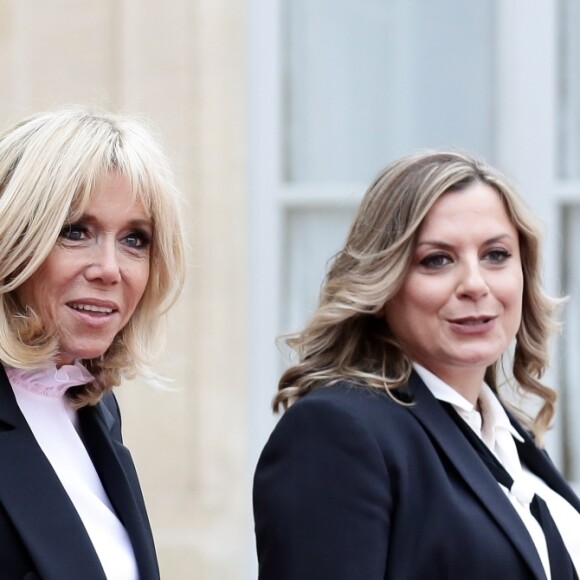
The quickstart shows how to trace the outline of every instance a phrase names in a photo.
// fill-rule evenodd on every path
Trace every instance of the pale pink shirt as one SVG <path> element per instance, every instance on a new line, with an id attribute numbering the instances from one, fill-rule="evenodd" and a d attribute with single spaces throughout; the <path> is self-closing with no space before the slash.
<path id="1" fill-rule="evenodd" d="M 87 383 L 94 378 L 79 363 L 58 368 L 54 367 L 37 371 L 28 371 L 7 367 L 6 371 L 19 406 L 40 447 L 48 459 L 81 518 L 108 580 L 139 580 L 137 566 L 131 542 L 124 527 L 117 517 L 78 432 L 78 417 L 64 393 L 69 387 Z"/>
<path id="2" fill-rule="evenodd" d="M 535 492 L 544 499 L 559 530 L 577 571 L 580 571 L 580 513 L 561 496 L 555 492 L 540 478 L 521 465 L 514 439 L 523 441 L 522 437 L 512 425 L 503 407 L 489 386 L 483 382 L 478 401 L 481 409 L 481 413 L 457 391 L 419 364 L 413 363 L 414 368 L 433 395 L 439 400 L 452 404 L 458 413 L 496 456 L 515 481 L 511 491 L 498 483 L 527 528 L 538 552 L 548 579 L 551 579 L 548 553 L 545 537 L 541 527 L 530 511 L 530 503 Z"/>

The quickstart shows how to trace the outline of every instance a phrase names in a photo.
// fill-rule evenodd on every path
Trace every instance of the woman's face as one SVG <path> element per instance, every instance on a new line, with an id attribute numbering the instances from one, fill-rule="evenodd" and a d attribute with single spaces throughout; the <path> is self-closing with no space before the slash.
<path id="1" fill-rule="evenodd" d="M 486 367 L 498 359 L 514 338 L 521 322 L 523 279 L 518 233 L 509 218 L 499 194 L 487 184 L 476 183 L 463 190 L 445 194 L 435 203 L 422 224 L 409 271 L 400 290 L 385 306 L 385 317 L 392 331 L 411 358 L 432 372 L 472 401 L 482 383 Z"/>
<path id="2" fill-rule="evenodd" d="M 56 244 L 42 265 L 17 291 L 19 299 L 23 304 L 32 306 L 49 327 L 54 327 L 59 337 L 59 364 L 67 364 L 78 358 L 88 359 L 100 356 L 106 351 L 119 331 L 126 325 L 134 312 L 145 290 L 149 278 L 150 260 L 150 247 L 153 231 L 152 222 L 139 201 L 132 200 L 125 179 L 116 174 L 110 174 L 95 193 L 80 220 L 64 227 Z"/>

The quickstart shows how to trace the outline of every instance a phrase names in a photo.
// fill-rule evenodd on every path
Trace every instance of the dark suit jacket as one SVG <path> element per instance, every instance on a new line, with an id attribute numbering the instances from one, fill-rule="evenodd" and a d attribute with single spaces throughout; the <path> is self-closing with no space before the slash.
<path id="1" fill-rule="evenodd" d="M 406 390 L 414 405 L 406 407 L 394 402 L 383 392 L 343 384 L 317 389 L 296 402 L 281 418 L 259 459 L 254 484 L 254 512 L 261 580 L 546 580 L 543 568 L 529 533 L 504 493 L 460 430 L 415 373 Z M 537 448 L 523 428 L 513 421 L 526 442 L 517 446 L 522 462 L 580 511 L 580 501 L 543 452 Z"/>
<path id="2" fill-rule="evenodd" d="M 78 514 L 46 457 L 37 443 L 17 404 L 4 370 L 0 365 L 0 580 L 106 580 L 105 574 Z M 111 502 L 130 537 L 137 561 L 141 580 L 158 580 L 159 574 L 152 535 L 135 469 L 128 450 L 122 445 L 118 407 L 114 395 L 108 394 L 97 406 L 80 409 L 79 416 L 83 439 Z"/>

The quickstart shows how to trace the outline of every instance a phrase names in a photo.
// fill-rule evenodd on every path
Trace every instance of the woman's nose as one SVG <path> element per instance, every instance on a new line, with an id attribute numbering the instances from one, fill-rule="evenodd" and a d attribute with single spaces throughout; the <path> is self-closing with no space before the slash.
<path id="1" fill-rule="evenodd" d="M 106 284 L 115 284 L 119 282 L 121 278 L 120 267 L 117 252 L 116 244 L 111 241 L 100 241 L 94 245 L 90 258 L 90 262 L 85 270 L 85 277 L 90 281 L 99 280 Z"/>
<path id="2" fill-rule="evenodd" d="M 485 295 L 489 292 L 489 287 L 485 275 L 485 273 L 478 260 L 466 263 L 461 271 L 461 276 L 457 288 L 458 295 L 475 299 L 477 299 Z"/>

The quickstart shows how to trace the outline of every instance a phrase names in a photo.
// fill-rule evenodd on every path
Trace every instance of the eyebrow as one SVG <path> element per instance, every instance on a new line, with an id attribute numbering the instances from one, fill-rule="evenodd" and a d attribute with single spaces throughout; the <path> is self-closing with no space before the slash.
<path id="1" fill-rule="evenodd" d="M 453 248 L 454 244 L 438 240 L 423 240 L 418 242 L 416 247 L 419 247 L 425 245 L 441 247 L 446 248 Z M 502 241 L 506 239 L 513 240 L 514 238 L 513 236 L 507 233 L 497 235 L 484 241 L 483 245 L 490 245 Z"/>

